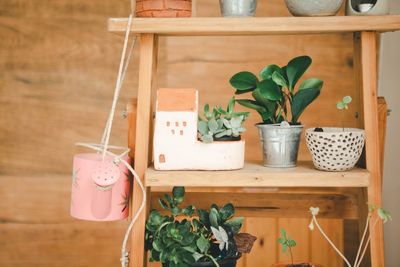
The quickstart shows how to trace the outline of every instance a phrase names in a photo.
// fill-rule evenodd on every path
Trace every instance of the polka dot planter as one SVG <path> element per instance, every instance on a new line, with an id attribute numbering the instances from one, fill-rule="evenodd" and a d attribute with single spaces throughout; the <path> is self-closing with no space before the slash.
<path id="1" fill-rule="evenodd" d="M 313 128 L 307 129 L 305 134 L 307 147 L 312 155 L 314 165 L 317 169 L 325 171 L 346 171 L 352 169 L 356 164 L 361 156 L 365 141 L 365 133 L 363 129 L 348 128 L 342 129 L 344 128 L 332 128 L 329 127 L 323 128 L 323 132 L 315 132 Z"/>

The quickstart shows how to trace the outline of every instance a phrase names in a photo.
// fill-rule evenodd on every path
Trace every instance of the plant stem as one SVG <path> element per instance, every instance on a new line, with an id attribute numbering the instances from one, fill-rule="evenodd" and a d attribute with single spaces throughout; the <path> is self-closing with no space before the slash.
<path id="1" fill-rule="evenodd" d="M 348 260 L 345 257 L 334 244 L 325 233 L 322 229 L 317 220 L 315 216 L 316 215 L 312 215 L 312 219 L 313 221 L 316 225 L 318 229 L 323 236 L 333 248 L 345 262 L 346 263 L 348 267 L 352 267 Z"/>
<path id="2" fill-rule="evenodd" d="M 371 238 L 370 232 L 366 243 L 362 253 L 358 262 L 356 266 L 353 267 L 359 267 L 365 254 L 370 242 Z M 370 227 L 371 232 L 375 227 L 379 220 L 380 219 L 376 218 L 372 225 L 372 227 Z"/>
<path id="3" fill-rule="evenodd" d="M 366 224 L 364 230 L 359 246 L 357 254 L 355 259 L 354 266 L 358 266 L 357 265 L 361 251 L 363 243 L 364 243 L 364 240 L 366 236 L 368 230 L 370 219 L 370 215 L 368 215 L 366 222 Z"/>
<path id="4" fill-rule="evenodd" d="M 290 257 L 291 257 L 292 266 L 294 266 L 294 263 L 292 251 L 290 245 L 289 248 Z"/>
<path id="5" fill-rule="evenodd" d="M 220 267 L 218 263 L 213 256 L 209 255 L 210 254 L 206 254 L 204 255 L 211 259 L 213 263 L 214 263 L 216 267 Z"/>

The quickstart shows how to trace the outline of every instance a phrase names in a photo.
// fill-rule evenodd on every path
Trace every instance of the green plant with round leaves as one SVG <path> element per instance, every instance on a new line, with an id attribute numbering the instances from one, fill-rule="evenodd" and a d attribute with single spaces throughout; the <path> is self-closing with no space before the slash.
<path id="1" fill-rule="evenodd" d="M 239 99 L 235 101 L 248 108 L 256 110 L 262 118 L 263 123 L 267 124 L 278 123 L 286 121 L 292 124 L 298 124 L 300 116 L 303 112 L 319 95 L 324 82 L 317 78 L 310 78 L 303 81 L 296 90 L 297 83 L 312 63 L 312 59 L 308 56 L 301 56 L 291 59 L 286 66 L 282 67 L 274 64 L 264 67 L 259 74 L 261 80 L 253 73 L 246 71 L 240 72 L 231 77 L 230 83 L 236 90 L 235 94 L 240 94 L 251 93 L 254 99 Z"/>
<path id="2" fill-rule="evenodd" d="M 248 116 L 248 112 L 234 112 L 235 100 L 236 98 L 232 97 L 229 102 L 227 108 L 225 110 L 219 106 L 214 107 L 212 111 L 210 111 L 209 103 L 204 106 L 204 110 L 203 117 L 199 117 L 198 126 L 198 132 L 201 140 L 206 143 L 210 143 L 214 141 L 215 138 L 220 138 L 226 136 L 239 137 L 246 129 L 242 125 Z"/>
<path id="3" fill-rule="evenodd" d="M 157 210 L 152 210 L 146 223 L 146 231 L 145 235 L 146 249 L 150 251 L 150 261 L 155 261 L 163 263 L 170 267 L 190 266 L 196 262 L 211 261 L 215 266 L 219 266 L 218 261 L 227 257 L 234 257 L 238 255 L 238 250 L 234 238 L 239 232 L 242 226 L 243 221 L 243 217 L 234 217 L 235 209 L 233 205 L 229 203 L 220 208 L 213 203 L 209 210 L 197 209 L 192 205 L 181 208 L 185 192 L 184 187 L 174 187 L 171 195 L 165 193 L 164 197 L 159 199 L 159 204 L 165 213 L 161 213 Z"/>
<path id="4" fill-rule="evenodd" d="M 352 101 L 352 98 L 349 96 L 344 96 L 342 100 L 337 102 L 336 104 L 336 108 L 341 111 L 342 117 L 342 128 L 344 132 L 344 111 L 349 109 L 349 105 Z"/>
<path id="5" fill-rule="evenodd" d="M 291 258 L 292 266 L 294 266 L 293 254 L 292 253 L 292 248 L 296 246 L 297 245 L 295 241 L 289 237 L 288 237 L 286 232 L 284 229 L 280 229 L 280 233 L 281 235 L 277 240 L 277 241 L 282 247 L 282 252 L 285 253 L 289 253 L 289 254 Z"/>

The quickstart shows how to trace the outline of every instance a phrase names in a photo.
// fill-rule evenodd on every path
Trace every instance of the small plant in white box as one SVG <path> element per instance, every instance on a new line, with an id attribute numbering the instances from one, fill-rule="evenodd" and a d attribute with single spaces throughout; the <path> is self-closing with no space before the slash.
<path id="1" fill-rule="evenodd" d="M 229 102 L 226 110 L 219 106 L 214 107 L 212 111 L 210 111 L 209 103 L 204 106 L 204 117 L 199 117 L 198 126 L 198 132 L 201 140 L 205 143 L 210 143 L 214 141 L 237 141 L 241 139 L 241 135 L 246 129 L 242 125 L 248 116 L 249 112 L 234 112 L 235 100 L 233 96 Z"/>
<path id="2" fill-rule="evenodd" d="M 369 205 L 369 211 L 364 230 L 358 249 L 356 257 L 354 262 L 352 265 L 350 262 L 340 251 L 330 239 L 324 231 L 317 220 L 317 216 L 319 212 L 319 207 L 310 207 L 309 211 L 310 211 L 312 217 L 311 222 L 309 225 L 309 229 L 312 231 L 314 230 L 315 226 L 322 235 L 345 262 L 347 267 L 359 267 L 361 264 L 366 252 L 370 242 L 371 238 L 371 231 L 374 231 L 374 229 L 380 220 L 385 223 L 392 219 L 390 213 L 382 208 L 378 207 L 374 205 Z"/>

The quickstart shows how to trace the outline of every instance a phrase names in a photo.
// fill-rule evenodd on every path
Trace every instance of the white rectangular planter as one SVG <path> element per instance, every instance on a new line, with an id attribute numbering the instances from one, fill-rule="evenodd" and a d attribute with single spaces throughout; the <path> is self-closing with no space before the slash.
<path id="1" fill-rule="evenodd" d="M 154 136 L 154 165 L 156 170 L 231 170 L 243 168 L 244 164 L 245 141 L 223 141 L 207 144 L 198 140 L 197 135 L 198 107 L 198 92 L 194 89 L 165 89 L 158 89 L 157 96 L 155 125 Z"/>

